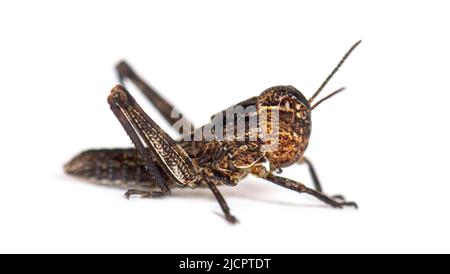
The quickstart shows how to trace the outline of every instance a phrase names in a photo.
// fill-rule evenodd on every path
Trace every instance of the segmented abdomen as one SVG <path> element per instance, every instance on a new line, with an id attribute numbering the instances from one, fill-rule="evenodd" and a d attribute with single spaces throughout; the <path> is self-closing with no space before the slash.
<path id="1" fill-rule="evenodd" d="M 149 188 L 157 186 L 153 175 L 146 170 L 144 162 L 140 157 L 134 148 L 128 148 L 124 149 L 95 149 L 85 151 L 76 156 L 63 167 L 67 173 L 75 176 L 93 180 L 98 183 L 108 185 L 113 185 L 126 188 Z M 168 183 L 171 184 L 168 178 L 160 168 L 161 173 Z"/>

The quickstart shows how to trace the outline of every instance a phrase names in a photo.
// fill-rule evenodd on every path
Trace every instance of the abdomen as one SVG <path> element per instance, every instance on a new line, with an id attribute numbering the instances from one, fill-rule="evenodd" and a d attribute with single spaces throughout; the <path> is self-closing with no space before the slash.
<path id="1" fill-rule="evenodd" d="M 77 177 L 84 178 L 99 184 L 110 185 L 126 188 L 148 188 L 157 187 L 154 175 L 147 171 L 143 161 L 134 148 L 128 148 L 124 149 L 95 149 L 85 151 L 76 156 L 64 166 L 64 170 L 69 174 Z M 172 184 L 162 170 L 159 170 L 170 186 Z"/>

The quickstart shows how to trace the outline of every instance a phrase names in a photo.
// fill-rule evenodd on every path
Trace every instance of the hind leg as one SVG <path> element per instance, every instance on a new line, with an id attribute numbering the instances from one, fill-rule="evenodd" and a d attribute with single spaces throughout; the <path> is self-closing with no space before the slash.
<path id="1" fill-rule="evenodd" d="M 176 128 L 180 134 L 186 134 L 191 133 L 194 129 L 193 123 L 183 116 L 183 114 L 175 110 L 175 107 L 168 101 L 164 98 L 152 87 L 143 80 L 125 61 L 122 61 L 117 64 L 116 69 L 120 83 L 125 86 L 124 80 L 128 79 L 136 85 L 153 105 L 163 116 L 169 124 L 173 127 L 177 125 L 181 125 L 181 128 Z"/>

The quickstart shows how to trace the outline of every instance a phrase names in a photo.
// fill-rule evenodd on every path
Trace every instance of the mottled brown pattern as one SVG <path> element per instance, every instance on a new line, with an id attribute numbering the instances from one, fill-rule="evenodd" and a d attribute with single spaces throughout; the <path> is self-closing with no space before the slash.
<path id="1" fill-rule="evenodd" d="M 235 185 L 247 175 L 252 174 L 294 191 L 311 195 L 333 207 L 356 206 L 354 202 L 344 202 L 342 196 L 329 196 L 324 194 L 315 171 L 310 161 L 303 156 L 308 145 L 311 132 L 311 111 L 324 101 L 344 89 L 339 89 L 311 105 L 315 99 L 350 54 L 361 41 L 351 47 L 312 97 L 308 101 L 298 90 L 291 86 L 274 86 L 257 95 L 212 116 L 211 122 L 195 130 L 192 123 L 182 116 L 172 117 L 173 106 L 148 85 L 124 62 L 120 62 L 117 67 L 120 82 L 129 79 L 134 83 L 172 126 L 179 125 L 187 126 L 188 131 L 182 133 L 184 138 L 175 141 L 148 116 L 124 87 L 119 85 L 113 88 L 108 100 L 111 110 L 129 136 L 136 149 L 116 149 L 88 150 L 73 158 L 64 168 L 67 173 L 77 176 L 129 188 L 124 196 L 139 195 L 143 197 L 162 197 L 170 194 L 170 188 L 176 186 L 187 186 L 194 188 L 201 186 L 208 186 L 218 201 L 227 220 L 233 224 L 238 220 L 231 214 L 228 206 L 216 185 Z M 307 164 L 316 189 L 311 189 L 300 183 L 273 174 L 297 162 Z M 145 190 L 158 186 L 161 191 Z M 266 168 L 263 164 L 269 162 L 270 168 Z M 212 141 L 208 137 L 215 137 Z"/>
<path id="2" fill-rule="evenodd" d="M 305 97 L 296 89 L 291 86 L 277 86 L 268 89 L 261 94 L 258 98 L 258 113 L 260 117 L 260 128 L 268 138 L 265 138 L 264 144 L 270 148 L 275 148 L 265 154 L 273 169 L 289 166 L 301 158 L 308 145 L 311 128 L 311 124 L 309 108 L 309 104 Z M 278 114 L 279 120 L 274 123 L 272 113 Z"/>
<path id="3" fill-rule="evenodd" d="M 247 127 L 242 136 L 236 132 L 221 141 L 178 141 L 180 150 L 173 146 L 168 140 L 167 134 L 158 127 L 147 125 L 148 119 L 133 107 L 128 107 L 127 112 L 137 128 L 142 131 L 154 151 L 153 160 L 161 171 L 165 169 L 154 157 L 161 157 L 176 177 L 185 180 L 195 180 L 196 176 L 190 173 L 191 167 L 187 167 L 183 158 L 188 157 L 195 160 L 199 169 L 209 169 L 226 178 L 234 185 L 248 174 L 254 166 L 268 161 L 273 169 L 288 166 L 299 160 L 302 156 L 308 144 L 311 124 L 309 113 L 307 109 L 308 103 L 301 93 L 291 86 L 278 86 L 265 90 L 260 96 L 244 101 L 246 106 L 254 102 L 257 113 L 246 114 L 258 116 L 258 128 Z M 139 183 L 154 180 L 149 172 L 142 172 L 146 165 L 137 155 L 135 149 L 118 149 L 116 150 L 92 150 L 84 152 L 72 160 L 66 167 L 67 172 L 78 176 L 104 180 L 119 181 L 134 181 Z M 263 141 L 264 129 L 263 125 L 267 127 L 266 131 L 274 131 L 276 126 L 271 119 L 271 115 L 266 115 L 267 110 L 276 111 L 279 115 L 277 134 Z M 273 151 L 266 151 L 260 146 L 273 144 L 278 141 L 277 149 Z M 130 101 L 134 105 L 132 98 L 128 98 L 129 94 L 122 94 L 125 100 Z M 201 185 L 201 180 L 197 180 L 196 185 Z M 254 137 L 258 141 L 247 141 Z M 206 125 L 196 130 L 202 131 Z M 173 180 L 169 180 L 172 185 Z"/>

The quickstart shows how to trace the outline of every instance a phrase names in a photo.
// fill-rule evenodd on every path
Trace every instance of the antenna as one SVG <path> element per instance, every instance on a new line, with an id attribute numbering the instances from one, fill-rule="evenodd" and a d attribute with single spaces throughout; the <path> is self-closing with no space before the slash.
<path id="1" fill-rule="evenodd" d="M 339 69 L 352 52 L 362 41 L 360 40 L 354 44 L 346 53 L 342 58 L 337 65 L 330 74 L 321 85 L 319 88 L 308 101 L 310 103 L 316 98 L 330 80 Z M 321 101 L 314 105 L 315 106 L 316 106 L 321 102 L 325 100 L 321 100 Z M 332 96 L 328 96 L 324 99 L 327 99 Z M 333 95 L 337 93 L 337 91 L 332 94 Z"/>
<path id="2" fill-rule="evenodd" d="M 328 99 L 338 93 L 346 89 L 344 88 L 346 87 L 343 87 L 337 90 L 325 97 L 320 100 L 311 107 L 310 110 L 311 111 L 324 101 Z"/>

